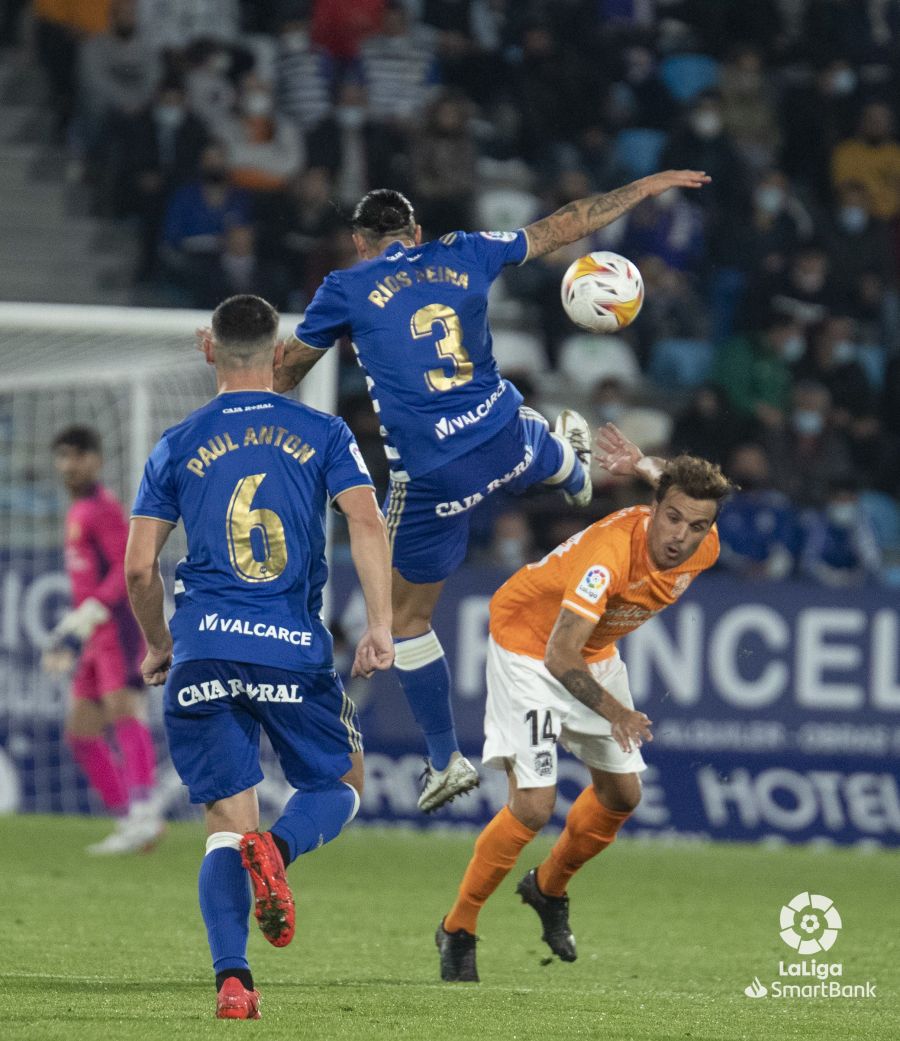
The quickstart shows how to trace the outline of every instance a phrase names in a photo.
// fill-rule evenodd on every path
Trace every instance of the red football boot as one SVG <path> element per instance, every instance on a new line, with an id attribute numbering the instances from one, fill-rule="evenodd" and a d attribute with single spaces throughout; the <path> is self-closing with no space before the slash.
<path id="1" fill-rule="evenodd" d="M 274 946 L 283 947 L 289 944 L 294 935 L 295 923 L 294 901 L 286 878 L 282 857 L 269 832 L 248 832 L 242 836 L 240 847 L 242 862 L 250 876 L 255 896 L 255 915 L 264 936 Z"/>
<path id="2" fill-rule="evenodd" d="M 260 997 L 258 990 L 247 990 L 237 977 L 229 977 L 224 980 L 217 996 L 216 1018 L 229 1019 L 257 1020 L 261 1018 L 259 1009 Z"/>

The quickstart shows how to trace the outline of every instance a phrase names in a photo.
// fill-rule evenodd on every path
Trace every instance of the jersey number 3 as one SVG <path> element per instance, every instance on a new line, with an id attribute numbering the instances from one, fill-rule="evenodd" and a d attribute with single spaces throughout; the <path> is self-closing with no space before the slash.
<path id="1" fill-rule="evenodd" d="M 444 392 L 469 382 L 473 377 L 473 364 L 462 342 L 462 330 L 459 317 L 453 309 L 443 304 L 431 304 L 417 310 L 411 317 L 410 328 L 412 337 L 416 340 L 434 336 L 433 326 L 437 325 L 440 331 L 435 346 L 440 357 L 450 359 L 453 371 L 448 375 L 442 366 L 425 371 L 425 381 L 431 391 Z"/>
<path id="2" fill-rule="evenodd" d="M 266 474 L 262 473 L 243 477 L 237 483 L 232 494 L 226 518 L 226 531 L 231 566 L 239 578 L 249 583 L 260 583 L 274 580 L 283 572 L 287 564 L 287 550 L 284 526 L 277 513 L 268 509 L 252 509 L 252 502 Z"/>

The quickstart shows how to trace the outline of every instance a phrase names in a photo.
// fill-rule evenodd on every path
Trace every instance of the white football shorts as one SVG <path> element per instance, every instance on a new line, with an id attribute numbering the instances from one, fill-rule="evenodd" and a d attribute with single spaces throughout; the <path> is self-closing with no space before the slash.
<path id="1" fill-rule="evenodd" d="M 505 650 L 489 637 L 486 668 L 487 690 L 483 760 L 485 766 L 501 769 L 511 762 L 519 788 L 549 787 L 557 783 L 557 741 L 587 766 L 612 773 L 636 773 L 647 768 L 639 749 L 626 754 L 612 737 L 610 722 L 589 709 L 571 695 L 549 672 L 541 661 Z M 628 708 L 634 707 L 624 663 L 617 652 L 610 659 L 588 665 L 591 674 L 608 692 Z"/>

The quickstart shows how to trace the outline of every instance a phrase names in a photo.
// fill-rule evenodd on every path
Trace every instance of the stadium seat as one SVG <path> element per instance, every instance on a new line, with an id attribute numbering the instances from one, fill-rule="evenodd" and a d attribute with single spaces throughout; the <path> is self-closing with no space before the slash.
<path id="1" fill-rule="evenodd" d="M 684 53 L 667 56 L 660 64 L 660 77 L 671 94 L 678 102 L 685 103 L 691 101 L 696 95 L 706 90 L 714 89 L 718 86 L 720 75 L 720 66 L 716 60 L 706 55 L 693 53 Z"/>
<path id="2" fill-rule="evenodd" d="M 881 492 L 866 489 L 860 493 L 860 501 L 862 509 L 872 524 L 880 547 L 887 552 L 900 552 L 900 505 L 890 496 Z"/>
<path id="3" fill-rule="evenodd" d="M 590 388 L 602 379 L 615 378 L 630 386 L 638 385 L 641 380 L 639 364 L 629 344 L 620 337 L 596 335 L 585 333 L 572 336 L 565 340 L 561 346 L 559 358 L 559 370 L 569 379 L 580 386 Z"/>
<path id="4" fill-rule="evenodd" d="M 880 344 L 864 344 L 857 347 L 857 359 L 872 387 L 877 391 L 882 391 L 884 384 L 887 351 Z"/>
<path id="5" fill-rule="evenodd" d="M 651 348 L 648 374 L 652 380 L 662 388 L 670 387 L 691 388 L 703 383 L 709 377 L 714 357 L 714 346 L 709 342 L 700 340 L 677 338 L 657 340 Z"/>
<path id="6" fill-rule="evenodd" d="M 659 159 L 667 140 L 667 135 L 665 131 L 647 128 L 625 128 L 618 133 L 614 142 L 614 159 L 633 179 L 641 178 L 659 170 Z"/>
<path id="7" fill-rule="evenodd" d="M 493 332 L 493 352 L 499 369 L 502 374 L 511 373 L 525 373 L 536 375 L 543 373 L 547 368 L 547 360 L 541 339 L 533 333 L 508 329 L 498 329 Z"/>

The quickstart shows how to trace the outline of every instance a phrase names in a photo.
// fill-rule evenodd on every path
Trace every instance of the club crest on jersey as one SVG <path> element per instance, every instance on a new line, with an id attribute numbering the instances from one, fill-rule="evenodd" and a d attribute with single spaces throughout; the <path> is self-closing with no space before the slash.
<path id="1" fill-rule="evenodd" d="M 534 767 L 536 774 L 540 777 L 548 777 L 553 775 L 553 756 L 551 752 L 546 750 L 542 750 L 534 753 Z"/>
<path id="2" fill-rule="evenodd" d="M 515 240 L 517 236 L 517 232 L 503 231 L 482 231 L 480 234 L 485 238 L 491 240 L 505 242 L 511 242 Z"/>
<path id="3" fill-rule="evenodd" d="M 600 565 L 593 565 L 584 575 L 576 589 L 576 593 L 585 600 L 593 604 L 598 603 L 610 585 L 611 577 L 608 569 Z"/>

